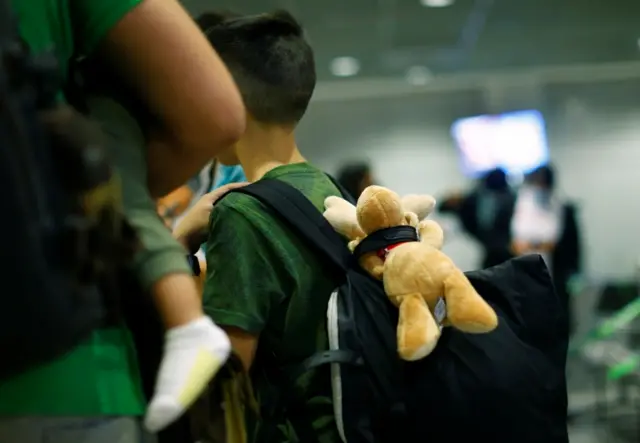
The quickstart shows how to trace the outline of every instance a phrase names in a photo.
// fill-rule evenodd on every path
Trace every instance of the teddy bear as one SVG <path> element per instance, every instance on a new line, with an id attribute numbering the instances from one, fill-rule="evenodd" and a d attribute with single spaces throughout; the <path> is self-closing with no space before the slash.
<path id="1" fill-rule="evenodd" d="M 356 256 L 361 267 L 373 277 L 382 281 L 385 292 L 392 304 L 399 308 L 397 332 L 398 353 L 403 360 L 414 361 L 425 357 L 433 351 L 440 337 L 443 326 L 451 326 L 468 333 L 487 333 L 496 328 L 498 322 L 496 313 L 475 290 L 464 274 L 441 249 L 444 239 L 443 230 L 437 222 L 425 219 L 435 207 L 435 199 L 425 195 L 408 195 L 402 198 L 394 192 L 386 188 L 374 185 L 365 189 L 358 200 L 356 206 L 339 197 L 326 198 L 324 216 L 336 231 L 350 240 L 349 248 Z M 358 248 L 369 236 L 403 226 L 415 229 L 414 237 L 410 240 L 390 244 L 376 251 L 358 254 Z"/>

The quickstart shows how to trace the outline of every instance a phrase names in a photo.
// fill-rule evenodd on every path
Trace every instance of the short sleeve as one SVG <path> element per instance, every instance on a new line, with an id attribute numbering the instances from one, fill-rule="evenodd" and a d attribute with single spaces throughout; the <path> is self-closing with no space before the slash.
<path id="1" fill-rule="evenodd" d="M 70 6 L 75 36 L 74 37 L 77 46 L 76 51 L 83 55 L 90 55 L 96 48 L 112 27 L 130 11 L 144 0 L 70 0 Z"/>
<path id="2" fill-rule="evenodd" d="M 138 125 L 125 108 L 113 100 L 95 97 L 88 97 L 87 102 L 93 118 L 100 123 L 104 133 L 107 149 L 116 166 L 124 190 L 123 197 L 124 212 L 129 222 L 136 231 L 141 246 L 132 263 L 133 270 L 144 290 L 148 290 L 156 282 L 167 275 L 176 273 L 191 274 L 191 269 L 185 258 L 187 253 L 183 247 L 171 234 L 157 213 L 155 203 L 148 191 L 146 181 L 146 165 L 144 137 Z"/>
<path id="3" fill-rule="evenodd" d="M 213 210 L 210 224 L 209 239 L 206 245 L 207 275 L 203 296 L 204 311 L 218 324 L 236 327 L 251 334 L 259 334 L 265 327 L 273 308 L 282 301 L 287 292 L 285 285 L 290 280 L 279 261 L 273 242 L 263 233 L 259 223 L 252 222 L 243 214 L 231 206 L 225 204 L 229 200 L 245 197 L 241 195 L 230 195 Z"/>

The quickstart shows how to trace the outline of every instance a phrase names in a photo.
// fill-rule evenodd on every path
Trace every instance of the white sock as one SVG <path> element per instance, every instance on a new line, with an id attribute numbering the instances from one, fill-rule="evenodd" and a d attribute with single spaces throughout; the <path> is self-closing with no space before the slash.
<path id="1" fill-rule="evenodd" d="M 211 321 L 208 317 L 204 316 L 185 325 L 170 329 L 165 336 L 165 348 L 156 383 L 154 395 L 148 407 L 145 419 L 145 427 L 152 432 L 156 432 L 162 429 L 174 421 L 183 414 L 190 405 L 195 401 L 228 358 L 231 348 L 229 339 L 225 332 Z"/>

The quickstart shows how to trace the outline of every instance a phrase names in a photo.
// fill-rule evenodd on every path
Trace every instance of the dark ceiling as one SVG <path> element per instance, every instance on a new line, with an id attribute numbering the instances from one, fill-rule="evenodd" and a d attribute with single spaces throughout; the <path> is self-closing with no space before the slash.
<path id="1" fill-rule="evenodd" d="M 318 73 L 321 80 L 331 80 L 330 62 L 336 57 L 349 56 L 360 60 L 361 69 L 358 75 L 364 77 L 402 77 L 411 66 L 423 66 L 435 73 L 494 70 L 515 67 L 614 62 L 640 59 L 640 0 L 458 0 L 451 6 L 443 8 L 429 8 L 422 6 L 418 0 L 184 0 L 185 5 L 194 15 L 208 9 L 224 9 L 244 13 L 255 13 L 281 8 L 288 9 L 302 22 L 316 51 Z"/>

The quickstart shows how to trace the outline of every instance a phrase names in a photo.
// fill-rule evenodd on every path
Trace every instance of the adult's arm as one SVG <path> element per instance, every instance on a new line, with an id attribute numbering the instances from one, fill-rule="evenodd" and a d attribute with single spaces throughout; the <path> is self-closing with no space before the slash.
<path id="1" fill-rule="evenodd" d="M 448 195 L 444 197 L 438 201 L 437 210 L 442 213 L 445 213 L 458 215 L 459 210 L 462 205 L 464 197 L 461 193 L 456 192 Z"/>
<path id="2" fill-rule="evenodd" d="M 244 130 L 244 109 L 240 95 L 230 74 L 205 37 L 177 0 L 141 0 L 139 4 L 122 17 L 108 32 L 98 48 L 98 57 L 108 62 L 115 70 L 141 97 L 159 122 L 158 129 L 149 148 L 149 170 L 148 183 L 153 197 L 161 196 L 185 183 L 221 150 L 236 141 Z"/>

